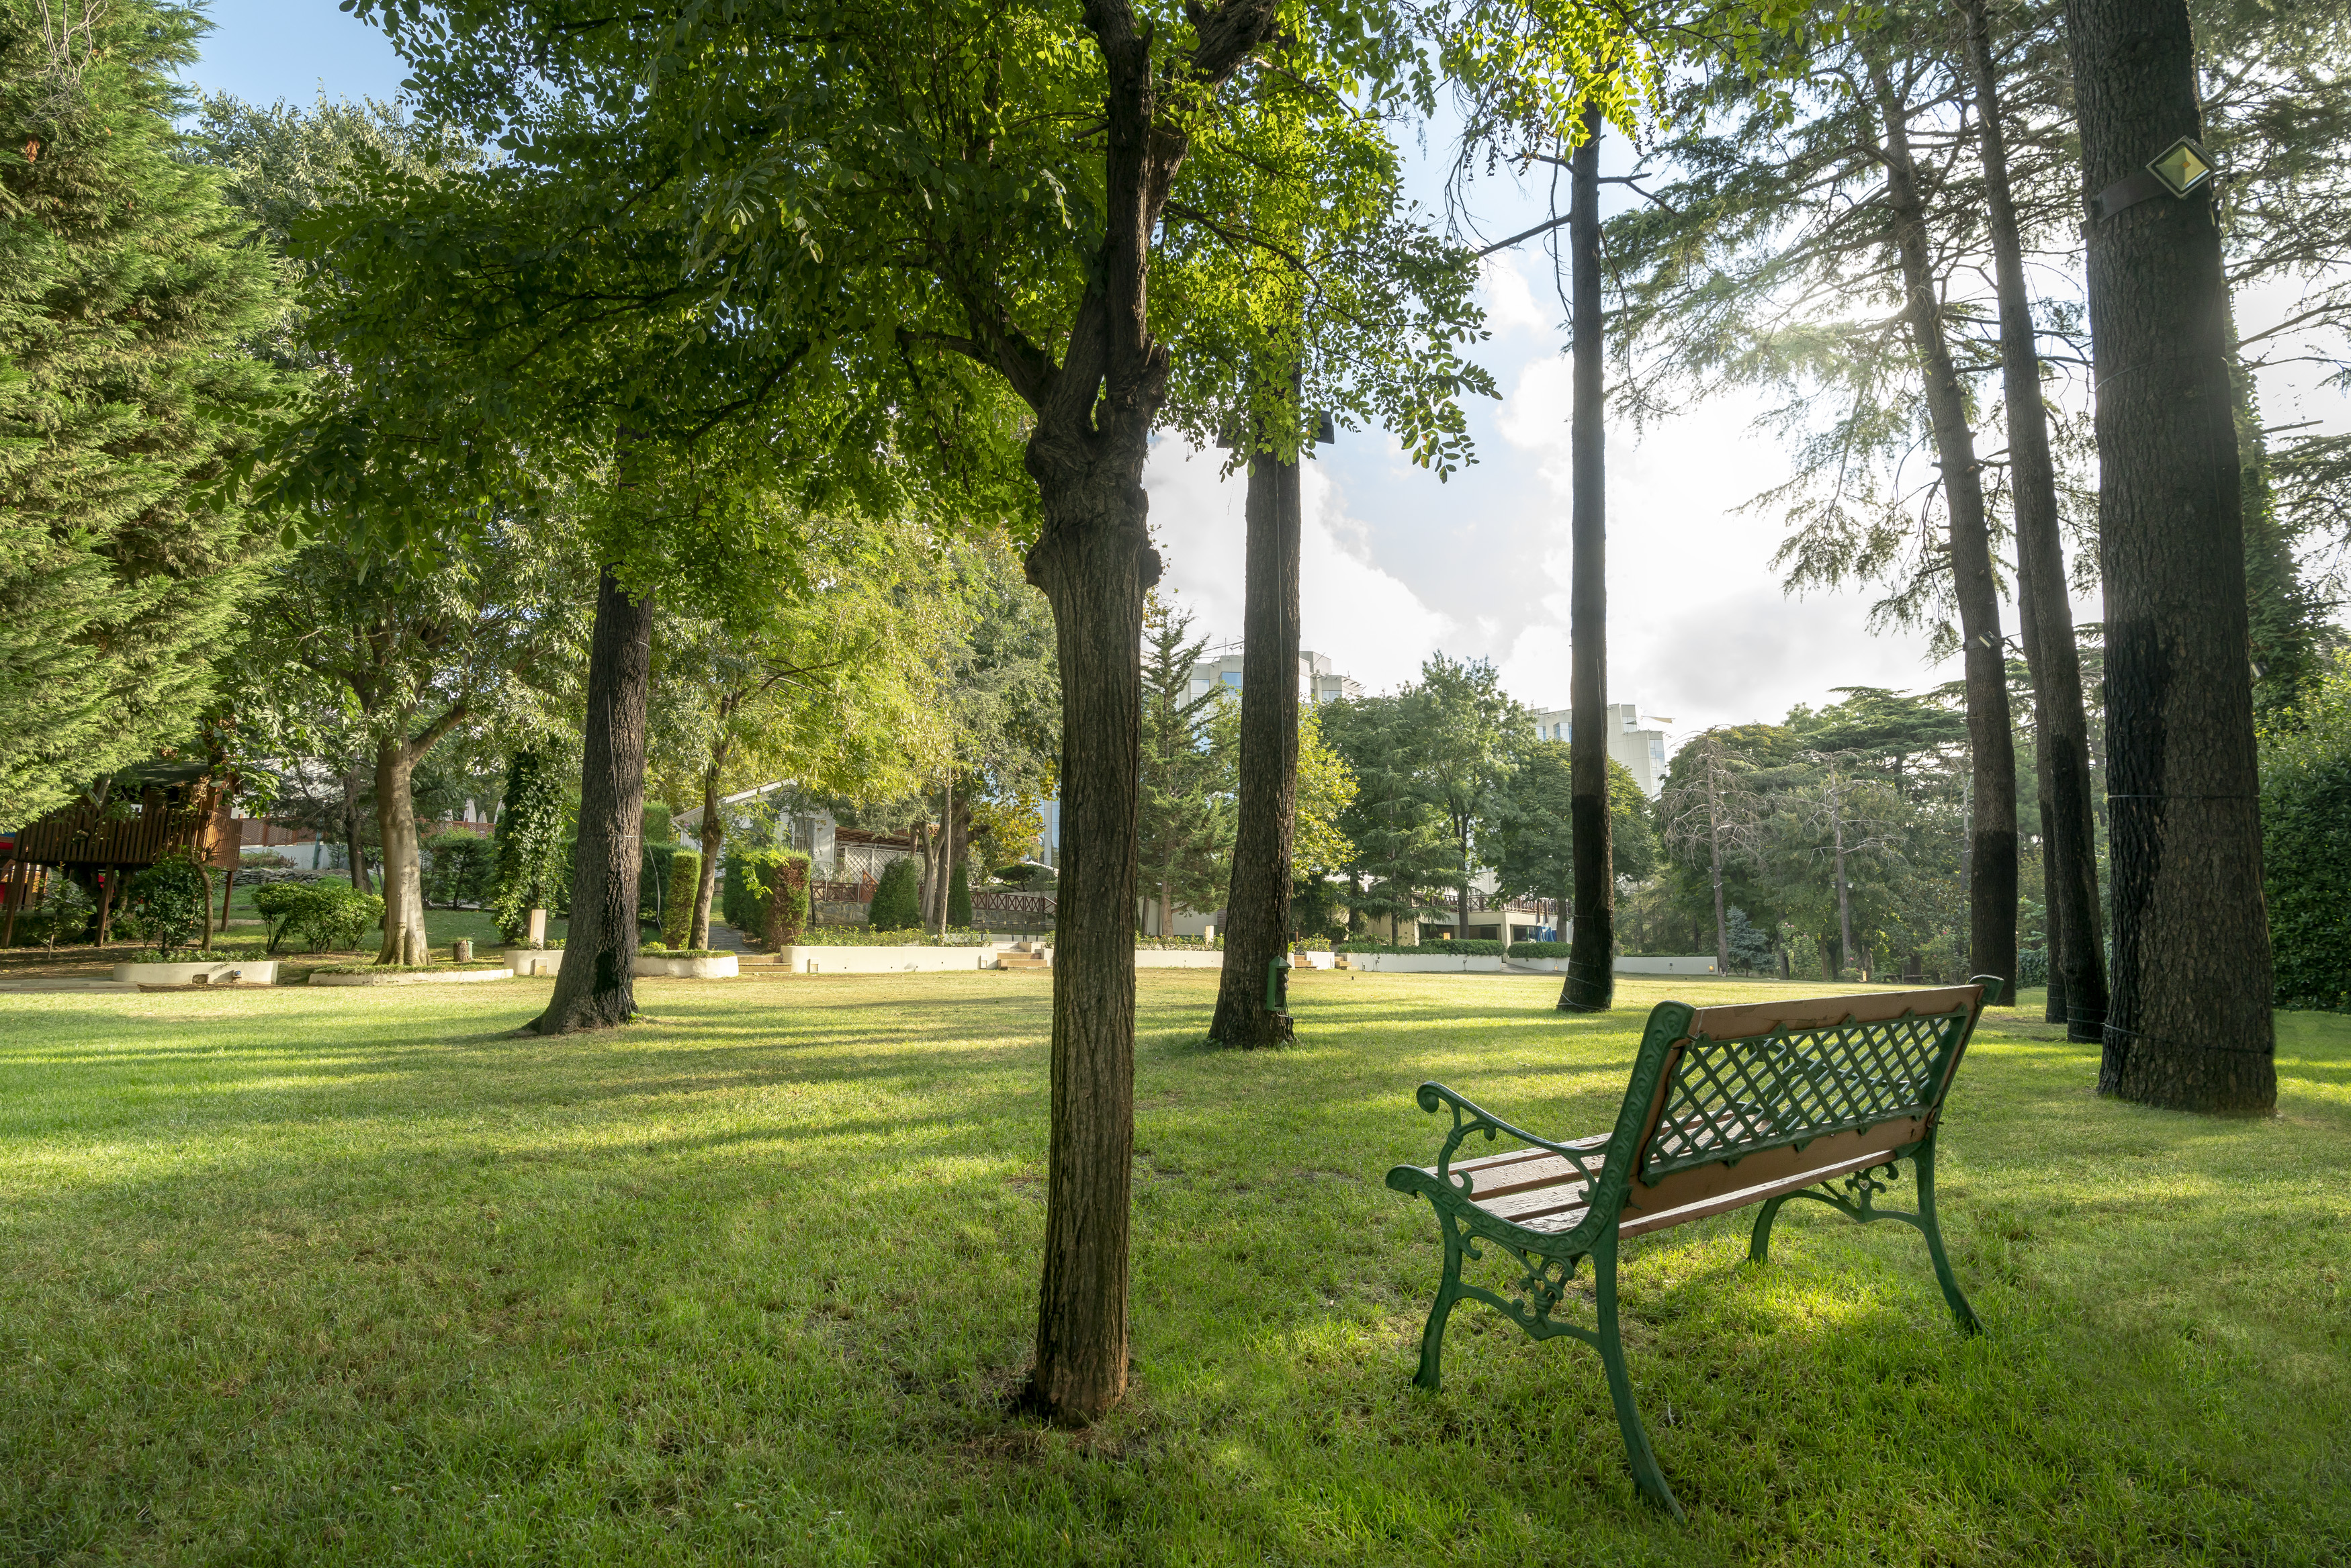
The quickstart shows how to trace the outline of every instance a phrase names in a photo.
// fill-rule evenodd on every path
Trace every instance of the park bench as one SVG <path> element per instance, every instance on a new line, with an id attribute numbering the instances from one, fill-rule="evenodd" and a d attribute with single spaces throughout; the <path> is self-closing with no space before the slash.
<path id="1" fill-rule="evenodd" d="M 1453 1126 L 1433 1167 L 1397 1166 L 1385 1178 L 1390 1189 L 1427 1197 L 1437 1213 L 1445 1249 L 1442 1279 L 1422 1337 L 1418 1386 L 1438 1387 L 1443 1333 L 1457 1300 L 1485 1302 L 1538 1341 L 1567 1334 L 1599 1351 L 1631 1469 L 1641 1493 L 1678 1518 L 1682 1514 L 1657 1465 L 1634 1400 L 1619 1335 L 1615 1272 L 1620 1241 L 1758 1203 L 1749 1257 L 1764 1263 L 1774 1217 L 1791 1198 L 1817 1199 L 1861 1222 L 1896 1219 L 1922 1231 L 1942 1293 L 1963 1332 L 1981 1327 L 1955 1282 L 1938 1228 L 1933 1192 L 1934 1144 L 1942 1106 L 1981 1008 L 2000 992 L 1997 978 L 1961 986 L 1696 1008 L 1668 1000 L 1652 1009 L 1613 1131 L 1557 1144 L 1503 1122 L 1438 1083 L 1422 1084 L 1416 1099 L 1426 1113 L 1451 1112 Z M 1482 1259 L 1481 1241 L 1498 1247 L 1520 1277 L 1501 1293 L 1462 1280 L 1463 1261 Z M 1593 1262 L 1592 1327 L 1570 1319 L 1571 1282 L 1583 1259 Z M 1917 1189 L 1915 1213 L 1876 1207 L 1907 1158 Z M 1468 1138 L 1514 1138 L 1525 1147 L 1462 1161 L 1454 1158 Z"/>

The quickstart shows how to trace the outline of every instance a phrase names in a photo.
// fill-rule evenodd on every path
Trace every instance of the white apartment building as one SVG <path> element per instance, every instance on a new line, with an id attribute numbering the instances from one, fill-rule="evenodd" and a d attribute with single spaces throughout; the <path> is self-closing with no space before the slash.
<path id="1" fill-rule="evenodd" d="M 1667 731 L 1674 722 L 1670 716 L 1640 713 L 1636 702 L 1613 703 L 1606 708 L 1609 754 L 1628 770 L 1649 799 L 1658 796 L 1667 768 Z M 1572 738 L 1571 712 L 1565 708 L 1538 711 L 1533 715 L 1539 737 L 1564 742 Z"/>
<path id="2" fill-rule="evenodd" d="M 1334 672 L 1330 656 L 1302 649 L 1299 657 L 1299 690 L 1301 701 L 1317 704 L 1342 697 L 1357 698 L 1364 694 L 1360 682 Z M 1213 656 L 1194 665 L 1190 685 L 1191 695 L 1197 697 L 1219 683 L 1238 693 L 1242 685 L 1243 645 L 1235 642 L 1212 650 Z"/>

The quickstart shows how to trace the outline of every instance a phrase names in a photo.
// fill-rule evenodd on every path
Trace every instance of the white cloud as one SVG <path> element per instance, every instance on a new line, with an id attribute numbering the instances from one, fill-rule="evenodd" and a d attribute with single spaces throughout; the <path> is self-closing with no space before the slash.
<path id="1" fill-rule="evenodd" d="M 1371 561 L 1364 529 L 1347 515 L 1343 498 L 1322 462 L 1309 462 L 1302 474 L 1301 556 L 1301 640 L 1304 648 L 1331 656 L 1334 669 L 1376 692 L 1414 679 L 1423 659 L 1456 630 L 1452 619 L 1429 607 L 1403 579 Z M 1246 483 L 1242 476 L 1219 477 L 1217 458 L 1165 441 L 1155 447 L 1145 472 L 1153 524 L 1167 569 L 1161 588 L 1198 618 L 1196 628 L 1223 641 L 1239 639 L 1245 599 Z"/>
<path id="2" fill-rule="evenodd" d="M 1539 304 L 1531 286 L 1514 257 L 1505 252 L 1483 258 L 1479 264 L 1479 291 L 1489 327 L 1498 334 L 1524 332 L 1556 339 L 1560 312 Z"/>

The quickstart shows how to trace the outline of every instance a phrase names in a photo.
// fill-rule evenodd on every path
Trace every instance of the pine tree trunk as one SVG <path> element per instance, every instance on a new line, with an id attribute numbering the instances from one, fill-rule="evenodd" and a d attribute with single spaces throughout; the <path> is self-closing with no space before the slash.
<path id="1" fill-rule="evenodd" d="M 1046 1233 L 1030 1403 L 1057 1420 L 1084 1423 L 1101 1415 L 1124 1393 L 1128 1366 L 1128 1283 L 1133 1147 L 1135 981 L 1134 928 L 1137 898 L 1143 594 L 1159 577 L 1158 556 L 1149 547 L 1141 471 L 1147 451 L 1148 409 L 1111 409 L 1101 417 L 1107 429 L 1071 435 L 1044 421 L 1029 444 L 1029 470 L 1041 483 L 1044 532 L 1028 556 L 1028 575 L 1052 604 L 1062 686 L 1061 842 L 1054 958 Z"/>
<path id="2" fill-rule="evenodd" d="M 1710 833 L 1711 880 L 1717 943 L 1718 974 L 1728 974 L 1729 960 L 1727 935 L 1727 919 L 1719 827 Z"/>
<path id="3" fill-rule="evenodd" d="M 379 834 L 383 854 L 383 939 L 375 962 L 384 965 L 407 964 L 413 941 L 422 940 L 425 929 L 420 850 L 411 787 L 415 759 L 404 733 L 392 732 L 378 740 L 374 774 Z"/>
<path id="4" fill-rule="evenodd" d="M 2005 649 L 1978 462 L 1967 417 L 1967 398 L 1949 352 L 1907 132 L 1907 112 L 1880 67 L 1872 67 L 1886 138 L 1886 199 L 1905 281 L 1906 318 L 1920 363 L 1949 521 L 1954 593 L 1959 608 L 1975 804 L 1970 876 L 1970 961 L 1976 972 L 1999 976 L 2010 991 L 2014 982 L 2018 867 L 2013 738 L 2007 694 Z"/>
<path id="5" fill-rule="evenodd" d="M 2249 661 L 2241 473 L 2227 360 L 2228 293 L 2210 183 L 2183 200 L 2160 192 L 2089 223 L 2087 278 L 2094 345 L 2105 613 L 2114 959 L 2100 1088 L 2137 1102 L 2202 1111 L 2265 1112 L 2275 1106 L 2272 963 L 2262 888 L 2262 844 Z M 2201 130 L 2189 18 L 2185 0 L 2068 0 L 2066 9 L 2087 196 L 2094 199 L 2130 178 L 2179 137 Z"/>
<path id="6" fill-rule="evenodd" d="M 719 785 L 722 763 L 715 759 L 705 771 L 700 840 L 701 851 L 695 900 L 690 919 L 688 946 L 698 950 L 710 948 L 711 914 L 714 903 L 718 863 L 724 845 L 726 827 L 720 807 Z"/>
<path id="7" fill-rule="evenodd" d="M 634 1012 L 631 965 L 636 948 L 653 601 L 651 593 L 632 602 L 607 566 L 601 573 L 588 674 L 581 788 L 569 929 L 554 992 L 547 1009 L 531 1025 L 541 1035 L 610 1027 L 626 1022 Z"/>
<path id="8" fill-rule="evenodd" d="M 1299 464 L 1259 451 L 1249 462 L 1246 514 L 1244 635 L 1236 833 L 1218 994 L 1209 1037 L 1223 1045 L 1246 1049 L 1283 1044 L 1293 1037 L 1290 1016 L 1266 1007 L 1268 966 L 1288 953 L 1299 720 L 1301 477 Z"/>
<path id="9" fill-rule="evenodd" d="M 1606 632 L 1604 330 L 1598 202 L 1598 152 L 1604 117 L 1595 105 L 1583 115 L 1585 139 L 1573 154 L 1571 223 L 1573 331 L 1571 669 L 1571 815 L 1573 901 L 1571 957 L 1558 1007 L 1572 1012 L 1604 1012 L 1613 1005 L 1614 919 L 1606 722 Z"/>
<path id="10" fill-rule="evenodd" d="M 2015 519 L 2021 629 L 2034 693 L 2037 773 L 2042 794 L 2051 1005 L 2065 1007 L 2070 1039 L 2083 1043 L 2102 1039 L 2106 992 L 2085 702 L 2070 607 L 2037 345 L 2008 173 L 2004 126 L 1984 0 L 1961 0 L 1976 98 L 2000 312 L 2003 382 Z"/>
<path id="11" fill-rule="evenodd" d="M 1834 868 L 1838 906 L 1841 951 L 1849 953 L 1854 950 L 1848 883 L 1845 871 L 1844 849 L 1842 841 L 1842 824 L 1840 819 L 1835 827 Z"/>

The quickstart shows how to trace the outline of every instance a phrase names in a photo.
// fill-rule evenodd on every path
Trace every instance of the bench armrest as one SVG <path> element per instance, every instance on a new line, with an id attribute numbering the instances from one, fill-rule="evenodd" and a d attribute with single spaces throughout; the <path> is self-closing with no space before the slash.
<path id="1" fill-rule="evenodd" d="M 1605 1135 L 1564 1144 L 1548 1140 L 1498 1118 L 1442 1085 L 1426 1081 L 1416 1089 L 1416 1099 L 1422 1109 L 1433 1115 L 1449 1107 L 1454 1124 L 1432 1171 L 1438 1184 L 1466 1198 L 1474 1194 L 1474 1179 L 1468 1172 L 1456 1176 L 1449 1170 L 1454 1155 L 1468 1137 L 1481 1131 L 1489 1142 L 1504 1133 L 1531 1146 L 1564 1158 L 1588 1182 L 1596 1181 L 1599 1174 L 1597 1156 L 1607 1142 Z"/>

